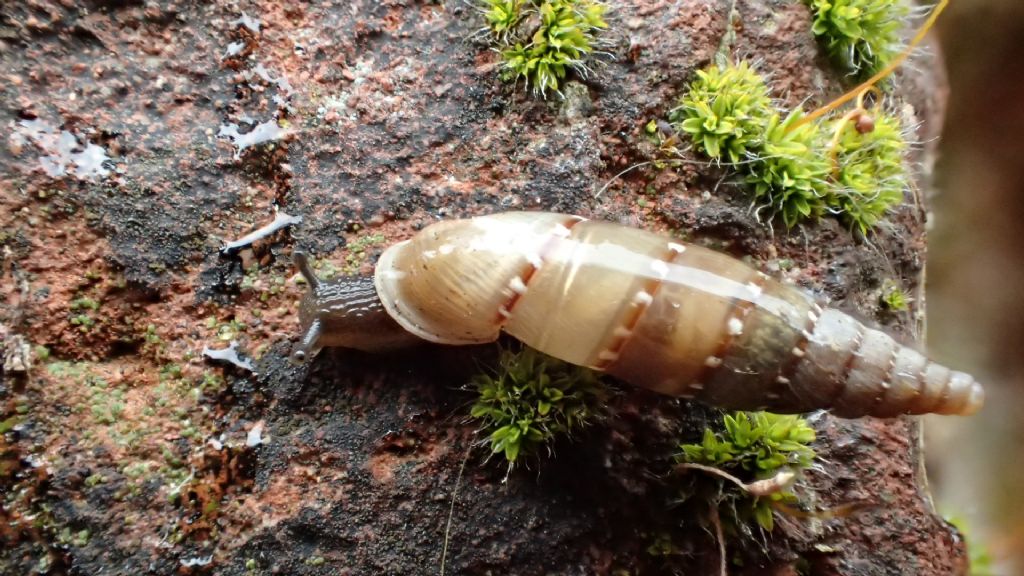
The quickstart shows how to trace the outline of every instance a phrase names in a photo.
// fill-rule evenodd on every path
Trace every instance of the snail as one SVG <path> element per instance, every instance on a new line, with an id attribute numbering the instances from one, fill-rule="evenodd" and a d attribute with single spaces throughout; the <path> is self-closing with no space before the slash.
<path id="1" fill-rule="evenodd" d="M 984 390 L 970 375 L 943 367 L 879 330 L 869 328 L 846 313 L 821 306 L 799 288 L 783 284 L 729 256 L 633 228 L 558 213 L 510 212 L 468 219 L 437 222 L 382 252 L 373 276 L 326 282 L 315 277 L 303 253 L 294 254 L 296 265 L 310 287 L 299 308 L 303 336 L 291 354 L 300 363 L 329 345 L 381 352 L 426 341 L 452 346 L 494 342 L 502 330 L 529 346 L 564 361 L 602 371 L 634 385 L 728 409 L 802 413 L 824 408 L 841 417 L 892 417 L 904 414 L 972 414 L 982 407 Z"/>

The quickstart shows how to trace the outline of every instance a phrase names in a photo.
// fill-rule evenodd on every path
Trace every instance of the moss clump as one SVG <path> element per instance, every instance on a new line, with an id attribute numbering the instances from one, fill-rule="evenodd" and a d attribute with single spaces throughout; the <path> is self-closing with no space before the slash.
<path id="1" fill-rule="evenodd" d="M 480 0 L 480 6 L 487 24 L 487 28 L 503 58 L 502 78 L 514 81 L 522 77 L 535 93 L 546 95 L 548 90 L 558 91 L 570 69 L 584 75 L 587 71 L 586 58 L 595 50 L 600 32 L 608 27 L 604 19 L 608 6 L 597 0 Z"/>
<path id="2" fill-rule="evenodd" d="M 763 412 L 751 413 L 740 412 L 724 416 L 724 431 L 719 433 L 706 428 L 701 443 L 682 444 L 677 460 L 681 464 L 694 464 L 713 467 L 747 484 L 774 478 L 782 471 L 797 471 L 810 467 L 816 452 L 809 446 L 816 438 L 815 431 L 800 417 Z M 736 525 L 752 520 L 766 530 L 773 530 L 773 503 L 794 503 L 798 498 L 785 486 L 761 495 L 713 475 L 690 475 L 691 482 L 683 488 L 683 500 L 704 502 L 716 507 L 723 517 Z"/>
<path id="3" fill-rule="evenodd" d="M 766 124 L 773 110 L 765 80 L 745 62 L 738 65 L 721 68 L 716 66 L 697 72 L 697 79 L 690 84 L 688 93 L 680 101 L 679 106 L 670 113 L 670 121 L 683 131 L 691 136 L 697 149 L 713 159 L 720 159 L 724 156 L 729 162 L 736 163 L 746 159 L 748 149 L 758 148 Z"/>
<path id="4" fill-rule="evenodd" d="M 814 13 L 813 32 L 826 49 L 830 58 L 840 66 L 860 77 L 870 76 L 885 67 L 901 49 L 899 35 L 903 19 L 908 15 L 908 8 L 904 0 L 806 0 Z"/>
<path id="5" fill-rule="evenodd" d="M 887 211 L 901 203 L 908 183 L 903 159 L 907 144 L 902 134 L 900 121 L 894 116 L 882 113 L 873 118 L 873 128 L 868 131 L 859 130 L 851 123 L 833 125 L 832 129 L 837 135 L 832 152 L 834 162 L 832 207 L 847 224 L 865 234 L 878 223 Z"/>
<path id="6" fill-rule="evenodd" d="M 675 129 L 690 136 L 695 149 L 736 169 L 749 186 L 758 210 L 767 209 L 772 217 L 779 216 L 787 227 L 828 214 L 836 216 L 864 235 L 883 218 L 887 211 L 901 202 L 907 179 L 903 158 L 907 146 L 902 136 L 900 122 L 893 115 L 881 114 L 873 120 L 858 99 L 858 109 L 836 120 L 809 123 L 800 109 L 786 113 L 771 104 L 765 80 L 745 63 L 701 71 L 669 118 Z M 658 132 L 657 123 L 648 123 L 647 132 Z"/>
<path id="7" fill-rule="evenodd" d="M 347 251 L 346 262 L 341 271 L 346 275 L 355 275 L 359 273 L 360 268 L 367 258 L 367 252 L 370 248 L 381 244 L 385 242 L 385 235 L 378 233 L 374 234 L 365 234 L 357 237 L 347 242 L 346 247 Z"/>
<path id="8" fill-rule="evenodd" d="M 912 300 L 908 293 L 901 288 L 895 281 L 887 281 L 883 286 L 883 290 L 879 300 L 880 302 L 887 310 L 895 312 L 904 312 L 909 310 L 909 305 Z"/>
<path id="9" fill-rule="evenodd" d="M 803 115 L 798 110 L 783 118 L 778 114 L 772 115 L 764 129 L 763 137 L 758 156 L 747 166 L 748 174 L 746 181 L 752 185 L 754 198 L 762 205 L 770 207 L 771 212 L 780 216 L 787 227 L 792 227 L 802 220 L 820 217 L 829 206 L 828 163 L 822 153 L 823 141 L 818 125 L 811 123 L 796 125 Z"/>
<path id="10" fill-rule="evenodd" d="M 593 371 L 560 361 L 525 347 L 518 351 L 504 350 L 501 354 L 498 369 L 494 374 L 480 374 L 474 377 L 471 383 L 478 395 L 470 414 L 480 422 L 480 431 L 485 434 L 492 453 L 502 453 L 510 468 L 523 457 L 534 456 L 545 446 L 551 451 L 551 444 L 557 439 L 580 431 L 594 420 L 607 396 L 606 389 Z"/>
<path id="11" fill-rule="evenodd" d="M 526 0 L 484 0 L 483 5 L 484 14 L 488 27 L 497 39 L 505 41 L 524 17 L 523 10 L 523 5 Z"/>
<path id="12" fill-rule="evenodd" d="M 965 518 L 956 516 L 946 516 L 946 521 L 957 529 L 965 540 L 968 554 L 968 576 L 995 576 L 999 573 L 995 567 L 996 563 L 986 541 L 979 538 L 976 532 L 972 529 Z"/>
<path id="13" fill-rule="evenodd" d="M 206 328 L 215 331 L 217 339 L 224 342 L 229 342 L 239 337 L 240 333 L 248 329 L 245 323 L 234 318 L 224 321 L 220 321 L 214 316 L 208 316 L 204 323 Z"/>
<path id="14" fill-rule="evenodd" d="M 100 303 L 92 298 L 84 297 L 80 297 L 71 301 L 68 309 L 72 312 L 77 312 L 69 317 L 70 324 L 78 327 L 79 331 L 86 333 L 96 326 L 99 321 L 91 314 L 100 308 Z"/>
<path id="15" fill-rule="evenodd" d="M 69 308 L 74 311 L 83 310 L 90 310 L 94 311 L 99 309 L 100 303 L 93 299 L 86 297 L 82 297 L 76 299 L 71 302 Z"/>

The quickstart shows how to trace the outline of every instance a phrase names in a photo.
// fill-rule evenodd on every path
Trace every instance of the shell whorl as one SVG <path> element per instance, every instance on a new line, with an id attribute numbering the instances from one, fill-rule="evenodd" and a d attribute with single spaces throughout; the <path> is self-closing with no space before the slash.
<path id="1" fill-rule="evenodd" d="M 467 220 L 445 221 L 431 225 L 409 240 L 391 246 L 381 256 L 375 269 L 375 283 L 382 302 L 390 315 L 408 331 L 428 341 L 455 345 L 491 342 L 497 338 L 505 320 L 499 314 L 518 296 L 512 283 L 517 278 L 525 284 L 529 271 L 540 265 L 550 231 L 582 219 L 576 217 L 546 213 L 506 213 Z"/>
<path id="2" fill-rule="evenodd" d="M 846 417 L 927 413 L 970 414 L 982 406 L 983 390 L 971 377 L 931 362 L 918 352 L 836 310 L 822 308 L 801 290 L 778 282 L 731 257 L 632 228 L 555 213 L 505 213 L 464 220 L 439 222 L 383 252 L 373 280 L 385 310 L 404 328 L 422 339 L 445 344 L 468 344 L 494 341 L 502 330 L 534 348 L 565 361 L 602 370 L 635 385 L 732 409 L 767 409 L 779 412 L 803 412 L 824 408 Z"/>

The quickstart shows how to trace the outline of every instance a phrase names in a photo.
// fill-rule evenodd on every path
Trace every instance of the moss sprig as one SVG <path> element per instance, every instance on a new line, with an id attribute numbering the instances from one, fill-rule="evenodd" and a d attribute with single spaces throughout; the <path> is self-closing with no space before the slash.
<path id="1" fill-rule="evenodd" d="M 902 48 L 899 34 L 909 10 L 905 0 L 807 0 L 814 16 L 812 31 L 824 46 L 829 56 L 837 65 L 861 78 L 869 76 L 884 68 Z"/>
<path id="2" fill-rule="evenodd" d="M 784 472 L 798 472 L 811 466 L 816 452 L 809 446 L 816 440 L 816 433 L 805 420 L 797 416 L 759 412 L 751 413 L 740 412 L 723 417 L 724 428 L 720 433 L 705 428 L 702 442 L 680 445 L 681 453 L 677 455 L 677 462 L 684 466 L 712 467 L 743 483 L 743 488 L 734 482 L 724 481 L 721 477 L 707 474 L 690 474 L 691 483 L 682 488 L 682 501 L 697 500 L 715 506 L 724 519 L 728 519 L 735 525 L 752 521 L 769 532 L 774 528 L 773 507 L 776 503 L 794 503 L 799 500 L 786 483 L 774 485 L 772 490 L 759 490 L 760 482 L 770 482 Z"/>
<path id="3" fill-rule="evenodd" d="M 855 109 L 838 119 L 810 122 L 800 109 L 788 112 L 780 109 L 771 102 L 766 80 L 745 62 L 737 64 L 700 71 L 669 116 L 673 129 L 690 137 L 694 148 L 711 159 L 736 168 L 749 188 L 757 208 L 780 218 L 787 227 L 828 214 L 835 215 L 851 228 L 865 235 L 895 206 L 901 202 L 908 182 L 903 157 L 907 147 L 898 117 L 884 113 L 868 114 L 863 99 L 870 92 L 881 93 L 872 88 L 859 95 Z M 647 132 L 659 132 L 657 123 L 648 124 Z"/>
<path id="4" fill-rule="evenodd" d="M 779 114 L 773 114 L 764 128 L 758 154 L 747 167 L 748 173 L 746 180 L 753 188 L 753 196 L 760 206 L 768 206 L 772 213 L 780 216 L 789 229 L 804 219 L 820 217 L 829 206 L 829 186 L 827 180 L 830 166 L 821 152 L 823 148 L 823 139 L 818 124 L 795 125 L 802 116 L 802 111 L 794 111 L 784 118 Z"/>
<path id="5" fill-rule="evenodd" d="M 903 201 L 908 182 L 904 161 L 907 145 L 899 118 L 881 111 L 873 116 L 871 130 L 864 131 L 849 123 L 842 125 L 842 119 L 832 123 L 832 128 L 837 134 L 832 152 L 834 163 L 832 207 L 844 222 L 864 234 L 874 227 L 886 212 Z"/>
<path id="6" fill-rule="evenodd" d="M 913 298 L 902 288 L 897 281 L 889 280 L 883 283 L 882 292 L 879 298 L 879 302 L 887 310 L 891 312 L 904 312 L 908 311 Z"/>
<path id="7" fill-rule="evenodd" d="M 502 78 L 511 81 L 523 78 L 535 93 L 545 96 L 549 90 L 557 92 L 570 71 L 583 75 L 588 72 L 587 57 L 593 53 L 599 42 L 598 35 L 609 26 L 604 19 L 609 6 L 598 0 L 479 0 L 481 10 L 487 23 L 487 28 L 502 56 Z"/>
<path id="8" fill-rule="evenodd" d="M 484 0 L 482 9 L 489 29 L 499 41 L 505 41 L 523 18 L 523 4 L 528 0 Z"/>
<path id="9" fill-rule="evenodd" d="M 523 458 L 537 456 L 542 448 L 550 449 L 554 441 L 581 431 L 596 419 L 607 397 L 606 388 L 595 372 L 554 359 L 527 347 L 517 351 L 503 350 L 496 371 L 492 374 L 477 374 L 470 383 L 478 395 L 470 413 L 471 417 L 479 422 L 480 432 L 486 435 L 491 452 L 503 455 L 511 468 Z"/>
<path id="10" fill-rule="evenodd" d="M 1001 572 L 996 568 L 997 558 L 990 548 L 990 543 L 979 533 L 975 531 L 966 518 L 959 516 L 952 516 L 946 515 L 945 520 L 958 530 L 965 541 L 968 555 L 968 575 L 973 576 L 995 576 Z"/>
<path id="11" fill-rule="evenodd" d="M 729 162 L 737 163 L 745 159 L 749 148 L 753 148 L 758 145 L 768 119 L 772 114 L 772 106 L 765 81 L 744 61 L 738 65 L 722 68 L 716 66 L 697 72 L 697 79 L 690 84 L 688 94 L 682 98 L 678 107 L 670 112 L 669 120 L 678 125 L 680 129 L 691 136 L 698 150 L 717 160 L 724 156 Z"/>

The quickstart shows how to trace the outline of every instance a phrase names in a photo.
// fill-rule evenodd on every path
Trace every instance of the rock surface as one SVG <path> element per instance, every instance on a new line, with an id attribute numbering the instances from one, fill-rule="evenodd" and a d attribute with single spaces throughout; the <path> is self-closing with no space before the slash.
<path id="1" fill-rule="evenodd" d="M 730 1 L 615 1 L 608 53 L 591 78 L 566 84 L 565 99 L 539 100 L 497 79 L 497 55 L 473 35 L 483 23 L 469 3 L 402 0 L 321 2 L 69 2 L 30 0 L 0 7 L 0 116 L 6 140 L 0 152 L 0 333 L 7 349 L 33 347 L 27 372 L 6 369 L 0 391 L 1 572 L 68 574 L 422 574 L 439 572 L 444 547 L 447 574 L 659 574 L 712 572 L 718 563 L 714 541 L 696 519 L 674 517 L 667 467 L 679 441 L 698 438 L 714 411 L 626 388 L 615 395 L 610 419 L 538 464 L 509 475 L 477 447 L 462 386 L 479 365 L 494 361 L 494 347 L 417 350 L 385 359 L 342 351 L 324 354 L 308 372 L 286 363 L 300 293 L 287 254 L 299 246 L 320 259 L 321 272 L 367 273 L 383 247 L 438 219 L 514 209 L 565 211 L 671 233 L 746 259 L 764 271 L 786 277 L 845 310 L 873 318 L 908 341 L 917 334 L 918 316 L 879 316 L 877 301 L 885 280 L 918 290 L 924 255 L 924 208 L 915 192 L 869 242 L 857 241 L 831 218 L 787 233 L 758 221 L 726 171 L 694 165 L 681 170 L 634 169 L 596 193 L 625 168 L 654 158 L 642 128 L 652 118 L 664 117 L 693 72 L 711 62 L 729 23 Z M 965 570 L 959 538 L 931 509 L 920 458 L 916 420 L 848 421 L 816 416 L 822 466 L 807 478 L 822 509 L 867 500 L 877 505 L 842 519 L 782 522 L 769 539 L 730 541 L 730 574 L 953 574 Z M 737 0 L 739 22 L 730 57 L 755 60 L 783 104 L 813 107 L 842 92 L 844 79 L 824 62 L 811 35 L 808 9 L 797 0 Z M 894 81 L 894 95 L 927 143 L 937 131 L 943 85 L 923 55 Z M 239 250 L 221 251 L 222 246 L 275 219 L 274 207 L 303 220 Z M 226 348 L 234 340 L 255 369 L 205 360 L 203 348 Z M 667 533 L 679 553 L 660 557 L 647 549 Z M 915 159 L 925 188 L 929 151 L 917 149 Z"/>

